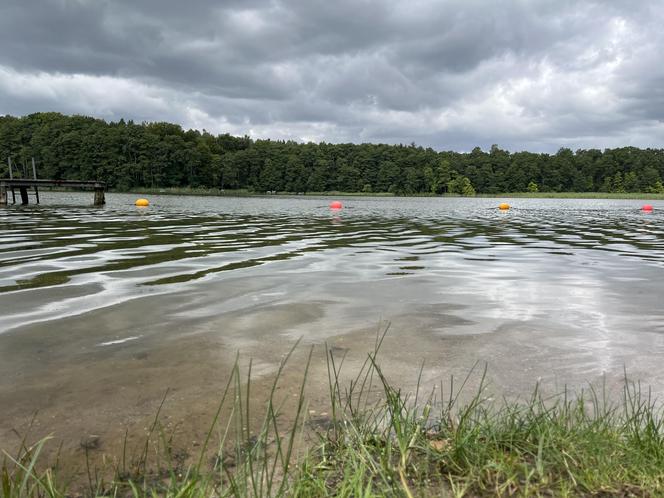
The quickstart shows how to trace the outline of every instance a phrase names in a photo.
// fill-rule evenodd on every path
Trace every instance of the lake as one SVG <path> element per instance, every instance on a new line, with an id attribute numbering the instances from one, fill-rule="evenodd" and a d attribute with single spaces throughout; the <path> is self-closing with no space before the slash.
<path id="1" fill-rule="evenodd" d="M 151 196 L 149 209 L 135 208 L 136 195 L 108 194 L 105 208 L 93 208 L 91 193 L 43 193 L 40 206 L 0 208 L 0 448 L 17 445 L 17 433 L 54 434 L 74 454 L 85 434 L 100 434 L 106 450 L 117 447 L 126 431 L 143 431 L 165 396 L 164 417 L 185 444 L 198 445 L 238 351 L 244 368 L 251 357 L 257 400 L 265 392 L 282 356 L 301 340 L 283 380 L 284 393 L 295 392 L 309 346 L 314 346 L 308 393 L 312 415 L 324 409 L 328 386 L 324 346 L 345 357 L 349 375 L 363 362 L 380 332 L 390 324 L 379 358 L 388 377 L 408 391 L 414 388 L 421 367 L 423 387 L 436 389 L 452 375 L 463 377 L 476 364 L 486 367 L 491 389 L 496 395 L 527 396 L 538 382 L 552 391 L 599 385 L 617 393 L 625 372 L 660 394 L 664 393 L 664 201 L 653 201 L 654 213 L 641 213 L 640 200 L 511 199 L 512 210 L 501 212 L 496 207 L 503 199 L 473 198 L 344 198 L 344 209 L 334 212 L 327 207 L 332 198 L 298 197 L 209 197 Z"/>

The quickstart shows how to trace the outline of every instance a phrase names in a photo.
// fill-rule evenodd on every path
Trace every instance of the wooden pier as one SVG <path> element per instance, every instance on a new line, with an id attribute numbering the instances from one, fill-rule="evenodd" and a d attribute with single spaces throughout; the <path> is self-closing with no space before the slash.
<path id="1" fill-rule="evenodd" d="M 11 192 L 14 204 L 16 201 L 15 189 L 19 189 L 21 204 L 25 205 L 29 203 L 29 189 L 34 189 L 34 195 L 38 204 L 39 202 L 39 187 L 47 187 L 74 188 L 94 191 L 94 206 L 100 206 L 105 204 L 105 186 L 104 182 L 90 181 L 60 180 L 36 179 L 0 179 L 0 205 L 8 205 L 8 193 Z"/>
<path id="2" fill-rule="evenodd" d="M 0 206 L 8 204 L 8 195 L 11 191 L 12 199 L 12 203 L 16 205 L 16 191 L 18 188 L 21 204 L 26 205 L 29 203 L 29 192 L 31 188 L 37 204 L 39 204 L 39 187 L 71 188 L 94 191 L 94 206 L 101 206 L 105 204 L 105 195 L 106 183 L 97 181 L 61 180 L 37 179 L 35 163 L 32 159 L 33 178 L 14 178 L 11 160 L 8 160 L 10 178 L 0 178 Z"/>

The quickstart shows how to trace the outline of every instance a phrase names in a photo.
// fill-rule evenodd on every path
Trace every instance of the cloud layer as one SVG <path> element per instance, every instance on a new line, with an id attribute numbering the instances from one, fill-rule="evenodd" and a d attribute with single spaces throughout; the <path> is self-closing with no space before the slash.
<path id="1" fill-rule="evenodd" d="M 416 0 L 408 2 L 364 0 L 223 1 L 207 0 L 173 1 L 169 0 L 4 0 L 0 6 L 0 114 L 20 115 L 41 111 L 87 114 L 108 119 L 163 120 L 213 132 L 305 141 L 416 143 L 440 149 L 466 150 L 495 143 L 506 148 L 551 151 L 563 146 L 576 148 L 624 146 L 664 147 L 664 29 L 664 4 L 658 0 L 638 2 L 621 1 L 523 0 Z"/>

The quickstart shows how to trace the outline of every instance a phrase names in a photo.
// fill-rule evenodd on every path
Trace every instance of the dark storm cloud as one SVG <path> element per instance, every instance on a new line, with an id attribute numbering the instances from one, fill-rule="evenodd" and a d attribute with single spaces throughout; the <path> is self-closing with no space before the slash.
<path id="1" fill-rule="evenodd" d="M 625 145 L 664 146 L 664 69 L 662 63 L 664 8 L 659 0 L 633 2 L 418 0 L 407 2 L 362 0 L 223 1 L 201 0 L 182 2 L 159 0 L 5 0 L 0 6 L 0 113 L 22 114 L 45 110 L 90 114 L 110 119 L 167 120 L 213 131 L 303 140 L 415 142 L 440 148 L 466 149 L 495 143 L 514 149 L 554 150 L 561 146 L 594 147 Z"/>

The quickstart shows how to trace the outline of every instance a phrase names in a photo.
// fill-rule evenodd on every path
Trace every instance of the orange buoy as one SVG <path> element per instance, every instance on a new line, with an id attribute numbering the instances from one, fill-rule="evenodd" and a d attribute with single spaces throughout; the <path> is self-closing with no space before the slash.
<path id="1" fill-rule="evenodd" d="M 330 209 L 337 210 L 342 209 L 343 206 L 341 202 L 339 201 L 334 201 L 330 203 Z"/>
<path id="2" fill-rule="evenodd" d="M 502 203 L 498 206 L 500 210 L 508 210 L 510 209 L 510 205 L 506 203 Z"/>
<path id="3" fill-rule="evenodd" d="M 135 205 L 138 207 L 145 207 L 149 206 L 149 202 L 148 200 L 144 198 L 141 198 L 135 201 Z"/>
<path id="4" fill-rule="evenodd" d="M 647 212 L 652 212 L 653 210 L 653 206 L 649 204 L 646 204 L 641 207 L 642 211 Z"/>

